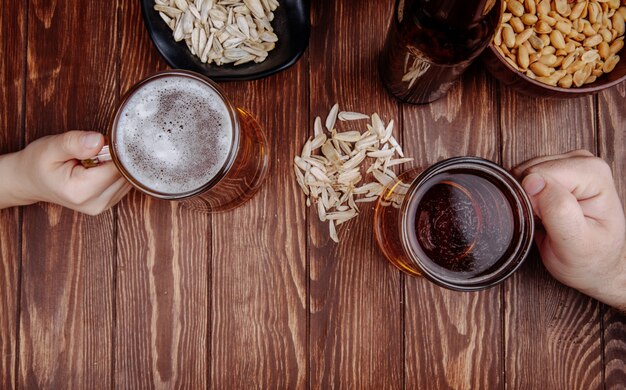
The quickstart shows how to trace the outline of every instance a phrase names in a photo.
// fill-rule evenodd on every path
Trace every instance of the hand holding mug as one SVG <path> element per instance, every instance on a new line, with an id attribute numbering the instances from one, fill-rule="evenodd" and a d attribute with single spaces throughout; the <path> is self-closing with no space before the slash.
<path id="1" fill-rule="evenodd" d="M 108 162 L 94 168 L 87 169 L 81 165 L 80 160 L 94 157 L 104 145 L 104 138 L 100 133 L 83 131 L 70 131 L 65 133 L 41 138 L 31 143 L 24 149 L 16 153 L 0 156 L 0 171 L 6 182 L 11 184 L 0 190 L 0 208 L 21 205 L 27 205 L 41 201 L 59 204 L 65 207 L 91 215 L 99 214 L 119 202 L 132 186 L 121 176 L 113 163 Z"/>
<path id="2" fill-rule="evenodd" d="M 546 231 L 537 230 L 535 237 L 543 262 L 550 273 L 559 281 L 605 303 L 626 311 L 626 253 L 625 249 L 626 233 L 624 212 L 615 187 L 610 167 L 601 159 L 586 151 L 574 151 L 566 154 L 535 158 L 524 163 L 514 169 L 513 173 L 522 180 L 522 185 L 529 196 L 535 212 Z"/>

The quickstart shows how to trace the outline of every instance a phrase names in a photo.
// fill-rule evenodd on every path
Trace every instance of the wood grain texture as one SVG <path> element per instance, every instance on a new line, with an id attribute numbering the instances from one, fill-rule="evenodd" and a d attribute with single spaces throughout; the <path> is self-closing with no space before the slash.
<path id="1" fill-rule="evenodd" d="M 117 319 L 115 335 L 114 382 L 117 388 L 205 388 L 207 383 L 207 359 L 208 283 L 209 251 L 207 217 L 200 217 L 174 203 L 157 201 L 133 191 L 118 208 L 118 242 L 119 250 L 116 297 L 117 301 Z"/>
<path id="2" fill-rule="evenodd" d="M 19 149 L 23 133 L 23 92 L 25 63 L 23 53 L 25 47 L 26 17 L 24 1 L 15 1 L 0 7 L 0 154 L 13 152 Z M 18 208 L 0 210 L 0 389 L 10 389 L 15 387 L 15 371 L 17 360 L 17 347 L 18 343 L 17 324 L 19 289 L 20 243 L 19 238 L 21 234 L 20 215 Z"/>
<path id="3" fill-rule="evenodd" d="M 363 204 L 359 217 L 339 227 L 338 232 L 341 242 L 336 244 L 329 239 L 328 224 L 320 222 L 314 209 L 309 211 L 310 301 L 310 364 L 311 388 L 349 387 L 354 388 L 403 388 L 403 360 L 402 303 L 400 272 L 388 264 L 379 253 L 372 231 L 373 204 Z M 393 7 L 387 2 L 375 1 L 318 1 L 312 3 L 312 32 L 309 50 L 310 59 L 311 113 L 309 120 L 309 135 L 313 134 L 312 126 L 315 116 L 326 117 L 332 105 L 336 102 L 345 110 L 379 114 L 385 123 L 392 119 L 399 120 L 397 103 L 385 92 L 379 81 L 377 62 Z"/>
<path id="4" fill-rule="evenodd" d="M 405 149 L 421 167 L 454 155 L 480 155 L 510 166 L 537 155 L 558 153 L 581 147 L 595 151 L 598 130 L 598 153 L 611 163 L 622 198 L 626 201 L 626 83 L 605 92 L 595 98 L 560 101 L 530 99 L 498 86 L 476 64 L 446 98 L 427 106 L 398 106 L 378 81 L 377 59 L 393 7 L 385 1 L 313 1 L 310 51 L 293 68 L 261 81 L 222 84 L 232 101 L 256 114 L 266 132 L 273 157 L 267 183 L 249 203 L 234 211 L 212 217 L 132 192 L 116 209 L 93 219 L 50 204 L 25 207 L 22 226 L 18 209 L 0 210 L 0 388 L 298 388 L 455 388 L 622 389 L 626 380 L 626 317 L 554 281 L 543 268 L 537 253 L 533 251 L 524 268 L 502 286 L 481 293 L 461 294 L 442 290 L 424 280 L 404 277 L 383 259 L 372 236 L 372 206 L 365 205 L 359 219 L 339 228 L 340 244 L 331 243 L 327 229 L 306 206 L 293 178 L 291 163 L 309 134 L 315 115 L 325 115 L 336 101 L 345 109 L 380 113 L 384 120 L 397 119 Z M 28 140 L 74 128 L 106 129 L 121 93 L 144 77 L 166 67 L 149 40 L 136 0 L 105 1 L 13 0 L 0 6 L 0 154 L 20 149 L 23 135 Z"/>
<path id="5" fill-rule="evenodd" d="M 173 202 L 159 201 L 134 191 L 119 204 L 117 225 L 118 263 L 115 295 L 117 304 L 114 349 L 114 385 L 118 388 L 175 388 L 198 389 L 207 387 L 209 306 L 210 228 L 209 215 L 192 212 Z M 154 48 L 141 19 L 140 2 L 132 0 L 120 0 L 119 23 L 121 27 L 120 85 L 122 94 L 143 78 L 166 66 Z"/>
<path id="6" fill-rule="evenodd" d="M 235 210 L 213 215 L 212 266 L 213 298 L 212 302 L 211 371 L 211 388 L 276 388 L 305 389 L 307 382 L 307 291 L 306 264 L 306 231 L 304 199 L 293 177 L 292 161 L 307 133 L 308 111 L 308 98 L 307 60 L 306 55 L 295 66 L 277 75 L 258 81 L 242 83 L 225 83 L 221 85 L 234 104 L 247 110 L 257 118 L 267 137 L 270 156 L 270 167 L 266 181 L 254 198 Z"/>
<path id="7" fill-rule="evenodd" d="M 532 251 L 523 267 L 505 284 L 505 322 L 506 386 L 513 388 L 597 389 L 602 387 L 602 378 L 599 305 L 596 301 L 560 284 L 547 273 L 542 264 L 537 252 Z M 595 152 L 596 145 L 595 118 L 596 113 L 593 97 L 564 100 L 542 100 L 525 97 L 503 87 L 501 94 L 501 120 L 503 144 L 503 160 L 505 167 L 510 167 L 536 156 L 563 153 L 574 149 L 583 148 Z"/>
<path id="8" fill-rule="evenodd" d="M 599 155 L 611 164 L 618 191 L 624 205 L 626 201 L 626 109 L 624 103 L 626 96 L 626 83 L 623 83 L 598 95 Z M 605 389 L 621 389 L 626 383 L 626 315 L 604 305 L 603 308 L 604 364 Z"/>
<path id="9" fill-rule="evenodd" d="M 93 219 L 57 206 L 38 204 L 24 209 L 20 333 L 20 387 L 66 387 L 89 388 L 109 386 L 111 373 L 111 346 L 113 299 L 113 257 L 114 253 L 113 212 L 109 211 Z M 28 77 L 26 85 L 26 141 L 71 129 L 104 129 L 113 110 L 111 103 L 116 101 L 116 54 L 115 27 L 116 3 L 99 4 L 87 1 L 79 3 L 32 1 L 29 6 L 28 21 Z"/>
<path id="10" fill-rule="evenodd" d="M 112 288 L 112 218 L 110 214 L 95 218 L 89 218 L 63 210 L 57 206 L 40 205 L 24 213 L 24 241 L 27 248 L 23 256 L 20 341 L 20 385 L 29 388 L 57 388 L 62 387 L 92 388 L 109 384 L 111 366 Z"/>
<path id="11" fill-rule="evenodd" d="M 501 286 L 477 293 L 462 293 L 450 291 L 439 287 L 422 278 L 407 277 L 405 285 L 406 327 L 405 335 L 406 364 L 406 388 L 455 389 L 500 388 L 503 384 L 502 361 L 502 315 L 500 298 Z M 446 158 L 467 155 L 478 156 L 499 162 L 499 131 L 497 97 L 494 82 L 476 67 L 472 67 L 445 97 L 431 104 L 419 106 L 403 105 L 403 139 L 405 152 L 415 158 L 414 166 L 424 168 Z"/>
<path id="12" fill-rule="evenodd" d="M 54 205 L 38 204 L 24 209 L 23 236 L 19 379 L 20 387 L 38 387 L 55 388 L 66 387 L 87 388 L 106 387 L 110 385 L 113 299 L 114 224 L 111 210 L 94 219 Z M 71 129 L 105 129 L 111 114 L 116 97 L 117 52 L 115 15 L 117 6 L 114 2 L 96 3 L 86 0 L 71 2 L 51 1 L 31 1 L 28 8 L 28 76 L 26 86 L 26 141 Z"/>

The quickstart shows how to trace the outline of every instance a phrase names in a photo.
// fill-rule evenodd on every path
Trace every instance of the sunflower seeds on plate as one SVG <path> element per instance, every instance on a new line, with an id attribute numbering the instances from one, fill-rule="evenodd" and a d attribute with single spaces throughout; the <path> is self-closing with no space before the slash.
<path id="1" fill-rule="evenodd" d="M 173 32 L 175 41 L 185 41 L 191 53 L 198 57 L 202 63 L 214 63 L 219 66 L 226 64 L 239 65 L 253 61 L 259 63 L 266 59 L 270 51 L 274 49 L 278 38 L 271 25 L 275 11 L 279 5 L 278 0 L 155 0 L 154 8 Z"/>
<path id="2" fill-rule="evenodd" d="M 397 176 L 390 168 L 413 160 L 404 156 L 403 152 L 393 135 L 394 123 L 392 119 L 386 126 L 377 113 L 370 115 L 355 112 L 339 110 L 339 105 L 335 104 L 330 110 L 323 125 L 320 116 L 315 119 L 313 127 L 314 138 L 309 138 L 305 143 L 299 156 L 294 157 L 294 168 L 296 180 L 306 197 L 307 207 L 316 204 L 318 218 L 323 222 L 328 221 L 330 237 L 334 242 L 339 242 L 336 227 L 358 216 L 360 212 L 358 204 L 375 201 L 382 195 L 385 187 L 394 182 L 396 188 L 407 185 L 397 182 Z M 370 122 L 363 126 L 361 131 L 352 129 L 343 131 L 337 131 L 337 120 L 354 124 L 361 120 Z M 401 203 L 403 191 L 394 191 L 393 197 L 384 203 L 398 208 Z M 364 176 L 369 181 L 363 185 Z M 367 173 L 361 173 L 364 167 Z"/>

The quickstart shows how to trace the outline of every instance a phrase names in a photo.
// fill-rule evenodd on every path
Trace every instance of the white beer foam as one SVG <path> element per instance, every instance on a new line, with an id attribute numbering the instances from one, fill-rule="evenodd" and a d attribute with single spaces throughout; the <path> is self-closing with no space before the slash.
<path id="1" fill-rule="evenodd" d="M 119 161 L 133 178 L 146 187 L 154 191 L 169 194 L 182 194 L 198 189 L 213 179 L 226 162 L 231 147 L 233 126 L 227 107 L 216 91 L 208 85 L 198 80 L 183 76 L 169 76 L 155 79 L 144 85 L 128 99 L 120 114 L 116 136 L 116 149 Z"/>

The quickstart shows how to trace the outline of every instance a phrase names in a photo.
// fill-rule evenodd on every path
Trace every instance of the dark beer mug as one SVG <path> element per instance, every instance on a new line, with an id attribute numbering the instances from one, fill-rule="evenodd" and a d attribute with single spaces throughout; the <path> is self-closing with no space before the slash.
<path id="1" fill-rule="evenodd" d="M 411 276 L 423 276 L 441 286 L 458 291 L 472 291 L 487 288 L 502 282 L 520 267 L 531 247 L 534 229 L 534 222 L 531 204 L 520 184 L 500 166 L 481 158 L 461 157 L 442 161 L 423 171 L 413 170 L 406 172 L 386 188 L 376 206 L 374 221 L 375 236 L 381 250 L 390 263 Z"/>

